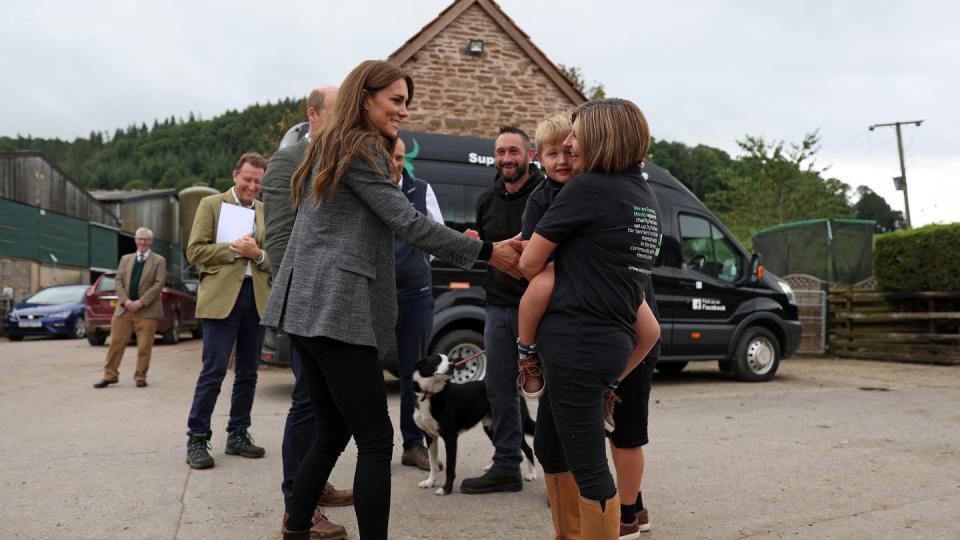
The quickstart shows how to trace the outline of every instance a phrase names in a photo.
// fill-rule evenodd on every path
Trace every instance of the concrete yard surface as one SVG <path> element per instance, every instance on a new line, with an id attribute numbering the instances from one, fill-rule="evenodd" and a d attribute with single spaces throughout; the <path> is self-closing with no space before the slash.
<path id="1" fill-rule="evenodd" d="M 960 368 L 845 360 L 796 358 L 784 361 L 774 382 L 743 384 L 720 375 L 714 363 L 695 364 L 676 376 L 655 375 L 644 496 L 653 528 L 641 538 L 960 538 L 956 515 L 960 505 Z M 15 343 L 0 338 L 0 539 L 90 538 L 201 539 L 280 539 L 281 437 L 293 379 L 289 370 L 261 367 L 251 432 L 267 457 L 253 460 L 223 454 L 232 375 L 227 376 L 214 416 L 213 469 L 193 472 L 185 463 L 186 421 L 200 364 L 201 341 L 192 339 L 175 346 L 155 345 L 147 389 L 133 386 L 134 347 L 127 349 L 118 384 L 99 391 L 90 386 L 99 379 L 106 350 L 81 340 L 31 339 Z M 553 538 L 543 480 L 527 483 L 519 494 L 465 495 L 458 490 L 461 479 L 481 474 L 493 451 L 479 427 L 461 436 L 455 493 L 441 497 L 416 485 L 427 473 L 400 465 L 399 384 L 388 376 L 387 391 L 396 434 L 392 474 L 391 539 L 494 538 Z M 339 488 L 351 487 L 356 450 L 351 442 L 330 479 Z M 346 526 L 351 538 L 359 538 L 353 509 L 328 508 L 328 517 Z"/>

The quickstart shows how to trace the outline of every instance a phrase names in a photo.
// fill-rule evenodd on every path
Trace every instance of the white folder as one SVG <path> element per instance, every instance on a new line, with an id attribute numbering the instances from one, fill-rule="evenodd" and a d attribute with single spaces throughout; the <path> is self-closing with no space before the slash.
<path id="1" fill-rule="evenodd" d="M 219 218 L 216 231 L 216 243 L 232 243 L 245 235 L 253 233 L 255 221 L 255 210 L 237 205 L 221 202 Z"/>

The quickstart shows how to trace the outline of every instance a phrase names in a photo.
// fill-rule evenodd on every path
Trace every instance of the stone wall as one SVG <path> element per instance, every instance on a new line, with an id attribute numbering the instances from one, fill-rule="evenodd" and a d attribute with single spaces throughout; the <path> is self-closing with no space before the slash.
<path id="1" fill-rule="evenodd" d="M 556 112 L 571 110 L 575 106 L 482 8 L 475 3 L 401 66 L 414 78 L 415 88 L 410 115 L 403 125 L 404 130 L 437 132 L 447 134 L 494 137 L 501 125 L 512 124 L 519 126 L 532 136 L 538 122 Z M 477 56 L 467 54 L 467 44 L 469 39 L 483 39 L 485 46 L 484 54 Z"/>

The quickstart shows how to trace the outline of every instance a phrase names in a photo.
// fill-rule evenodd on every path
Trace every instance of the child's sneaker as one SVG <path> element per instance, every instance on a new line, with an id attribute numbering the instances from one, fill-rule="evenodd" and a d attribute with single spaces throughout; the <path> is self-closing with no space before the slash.
<path id="1" fill-rule="evenodd" d="M 518 376 L 517 383 L 522 394 L 528 399 L 535 399 L 539 398 L 543 391 L 545 385 L 539 363 L 536 344 L 526 345 L 522 344 L 518 338 L 517 342 L 518 350 Z"/>
<path id="2" fill-rule="evenodd" d="M 517 382 L 521 392 L 527 399 L 538 399 L 543 392 L 545 386 L 537 356 L 531 355 L 523 358 L 518 361 L 518 377 Z"/>

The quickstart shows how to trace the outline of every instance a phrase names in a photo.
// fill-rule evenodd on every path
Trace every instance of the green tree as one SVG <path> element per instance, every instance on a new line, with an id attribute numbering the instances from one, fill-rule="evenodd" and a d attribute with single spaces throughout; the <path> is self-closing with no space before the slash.
<path id="1" fill-rule="evenodd" d="M 728 154 L 722 150 L 704 145 L 698 145 L 692 148 L 680 142 L 653 140 L 648 155 L 648 159 L 657 165 L 666 169 L 692 191 L 700 200 L 705 200 L 710 193 L 724 188 L 724 182 L 728 174 L 727 169 L 731 166 L 732 160 Z"/>
<path id="2" fill-rule="evenodd" d="M 835 178 L 825 178 L 821 175 L 826 169 L 817 169 L 815 163 L 819 139 L 815 131 L 805 136 L 801 142 L 785 149 L 783 141 L 768 143 L 762 138 L 749 135 L 737 143 L 745 154 L 734 160 L 725 180 L 726 189 L 712 192 L 707 198 L 707 203 L 744 244 L 751 246 L 750 237 L 758 231 L 774 225 L 805 219 L 840 217 L 850 217 L 852 212 L 847 201 L 850 186 Z"/>
<path id="3" fill-rule="evenodd" d="M 878 195 L 867 186 L 859 186 L 856 191 L 859 197 L 858 201 L 853 206 L 855 218 L 874 220 L 876 224 L 875 229 L 877 233 L 884 233 L 903 229 L 905 224 L 902 212 L 893 210 L 882 196 Z"/>
<path id="4" fill-rule="evenodd" d="M 583 94 L 590 100 L 604 99 L 606 96 L 604 84 L 594 81 L 593 86 L 588 86 L 580 68 L 573 66 L 567 66 L 563 64 L 557 64 L 558 68 L 565 77 Z"/>

